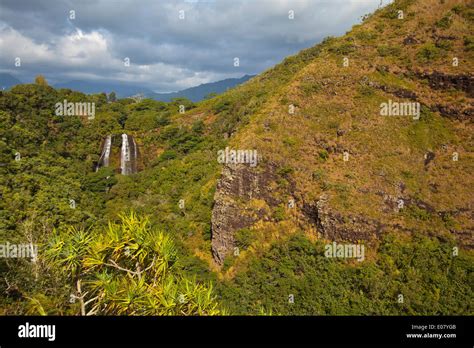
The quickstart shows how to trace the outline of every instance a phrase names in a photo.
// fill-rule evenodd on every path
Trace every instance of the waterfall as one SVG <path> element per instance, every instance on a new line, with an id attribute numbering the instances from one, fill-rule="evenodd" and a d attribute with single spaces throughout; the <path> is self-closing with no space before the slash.
<path id="1" fill-rule="evenodd" d="M 106 167 L 109 166 L 109 159 L 111 150 L 112 140 L 112 136 L 108 135 L 105 140 L 104 145 L 102 151 L 101 157 L 100 157 L 96 167 L 96 173 L 102 165 Z"/>
<path id="2" fill-rule="evenodd" d="M 121 174 L 126 175 L 131 173 L 132 172 L 130 164 L 130 146 L 127 134 L 122 134 L 122 138 L 121 159 Z"/>
<path id="3" fill-rule="evenodd" d="M 132 169 L 134 174 L 135 173 L 138 171 L 137 164 L 138 157 L 137 156 L 137 147 L 134 136 L 133 138 L 132 136 L 133 144 L 133 152 L 134 150 L 133 163 L 134 165 Z"/>
<path id="4" fill-rule="evenodd" d="M 139 152 L 137 144 L 133 136 L 125 134 L 121 135 L 122 139 L 120 155 L 120 173 L 123 175 L 128 175 L 133 174 L 138 172 L 138 164 Z M 96 173 L 101 167 L 105 167 L 110 165 L 110 161 L 112 160 L 112 166 L 117 161 L 111 159 L 115 158 L 112 147 L 114 145 L 112 144 L 113 136 L 112 135 L 108 135 L 103 142 L 102 147 L 101 155 L 98 162 L 96 166 Z"/>
<path id="5" fill-rule="evenodd" d="M 106 166 L 110 165 L 109 164 L 110 151 L 111 151 L 112 138 L 110 135 L 106 137 L 104 153 L 103 165 Z"/>

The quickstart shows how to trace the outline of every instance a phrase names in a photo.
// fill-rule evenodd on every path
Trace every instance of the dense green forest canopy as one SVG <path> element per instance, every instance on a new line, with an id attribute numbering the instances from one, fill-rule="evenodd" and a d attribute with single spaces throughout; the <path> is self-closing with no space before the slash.
<path id="1" fill-rule="evenodd" d="M 218 170 L 214 153 L 225 144 L 219 135 L 223 128 L 212 128 L 199 121 L 184 123 L 178 121 L 180 104 L 190 110 L 195 105 L 182 99 L 168 104 L 145 99 L 138 103 L 123 99 L 109 104 L 105 95 L 88 96 L 68 90 L 56 90 L 44 84 L 18 86 L 0 95 L 1 149 L 1 242 L 40 244 L 39 258 L 34 262 L 17 259 L 1 260 L 2 278 L 2 311 L 7 314 L 220 314 L 416 314 L 462 314 L 471 312 L 472 286 L 472 259 L 462 251 L 458 257 L 451 258 L 453 244 L 423 237 L 403 241 L 392 235 L 381 241 L 378 258 L 360 265 L 338 260 L 326 262 L 320 242 L 312 242 L 302 234 L 275 243 L 264 257 L 253 256 L 246 271 L 231 279 L 223 280 L 192 252 L 194 247 L 208 253 L 213 190 L 208 183 L 215 181 Z M 160 155 L 145 154 L 149 159 L 144 171 L 128 178 L 107 167 L 94 171 L 102 140 L 107 134 L 134 133 Z M 54 116 L 54 103 L 61 99 L 95 102 L 98 110 L 95 119 Z M 251 236 L 242 232 L 238 243 L 244 249 L 251 241 Z M 159 257 L 164 251 L 163 266 L 151 265 L 154 253 Z M 139 278 L 135 272 L 134 260 L 138 260 L 146 274 Z M 217 113 L 226 113 L 225 100 L 217 103 Z M 404 304 L 396 302 L 399 292 L 406 294 Z M 68 204 L 71 198 L 77 203 L 74 209 Z M 180 198 L 185 202 L 184 210 L 178 205 Z M 290 295 L 295 297 L 294 303 L 287 303 Z"/>
<path id="2" fill-rule="evenodd" d="M 67 89 L 53 89 L 41 75 L 34 84 L 18 85 L 0 95 L 0 244 L 38 245 L 38 253 L 29 258 L 0 258 L 0 314 L 83 315 L 432 315 L 473 315 L 474 252 L 461 244 L 472 240 L 472 196 L 465 187 L 472 183 L 472 124 L 464 122 L 469 96 L 460 84 L 441 89 L 436 78 L 464 80 L 473 56 L 472 39 L 467 29 L 472 25 L 472 7 L 443 1 L 433 8 L 423 1 L 402 0 L 379 10 L 342 38 L 328 38 L 319 45 L 305 50 L 238 87 L 197 103 L 181 98 L 167 103 L 150 100 L 118 99 L 113 95 L 87 95 Z M 269 193 L 267 201 L 235 195 L 228 211 L 266 212 L 257 223 L 232 231 L 238 253 L 229 253 L 219 266 L 214 260 L 211 249 L 213 206 L 223 166 L 217 162 L 217 151 L 237 145 L 247 149 L 257 148 L 264 156 L 255 170 L 255 177 L 271 177 L 271 186 L 258 188 Z M 343 225 L 357 220 L 356 213 L 391 228 L 373 240 L 363 261 L 325 257 L 325 239 L 302 222 L 323 194 L 332 196 L 333 222 Z M 119 148 L 122 134 L 132 135 L 137 143 L 140 159 L 137 173 L 121 175 L 119 151 L 111 152 L 110 165 L 97 168 L 105 138 L 112 135 L 112 148 Z M 379 117 L 379 103 L 398 96 L 414 96 L 422 102 L 420 121 Z M 94 103 L 95 117 L 56 115 L 55 104 L 66 100 L 73 103 Z M 392 209 L 390 197 L 408 197 L 405 210 Z M 435 76 L 410 70 L 414 65 L 445 70 Z M 286 204 L 290 194 L 298 197 L 299 215 Z M 460 152 L 460 161 L 453 162 L 443 146 Z M 342 151 L 351 148 L 351 163 L 342 163 Z M 449 64 L 454 53 L 464 65 L 455 68 Z M 345 71 L 341 62 L 348 56 L 352 64 Z M 400 9 L 406 14 L 405 23 L 397 20 Z M 242 220 L 244 215 L 235 214 L 227 219 Z M 437 166 L 429 166 L 436 152 Z M 427 28 L 434 34 L 425 41 Z M 289 104 L 297 111 L 288 114 Z"/>

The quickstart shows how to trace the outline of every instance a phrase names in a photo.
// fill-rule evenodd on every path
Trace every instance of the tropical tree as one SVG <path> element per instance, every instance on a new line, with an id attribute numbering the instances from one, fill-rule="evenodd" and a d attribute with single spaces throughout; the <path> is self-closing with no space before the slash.
<path id="1" fill-rule="evenodd" d="M 176 267 L 178 260 L 175 246 L 169 235 L 151 228 L 147 218 L 141 218 L 131 212 L 129 215 L 122 215 L 120 224 L 109 222 L 107 229 L 88 230 L 80 230 L 70 227 L 62 231 L 57 231 L 45 247 L 46 262 L 51 271 L 56 270 L 66 275 L 71 293 L 69 298 L 79 315 L 213 315 L 224 314 L 214 297 L 212 285 L 199 283 L 194 279 L 186 278 Z M 41 306 L 41 299 L 31 296 L 31 305 L 40 313 L 47 313 L 47 309 Z"/>
<path id="2" fill-rule="evenodd" d="M 35 79 L 35 83 L 38 85 L 43 86 L 48 86 L 48 84 L 44 76 L 42 75 L 37 75 Z"/>
<path id="3" fill-rule="evenodd" d="M 116 100 L 116 94 L 113 90 L 109 95 L 109 99 L 108 97 L 109 102 L 115 102 Z"/>

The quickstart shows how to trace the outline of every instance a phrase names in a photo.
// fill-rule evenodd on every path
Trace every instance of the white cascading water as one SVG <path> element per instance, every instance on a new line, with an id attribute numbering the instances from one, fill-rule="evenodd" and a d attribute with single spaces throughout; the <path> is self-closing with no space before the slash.
<path id="1" fill-rule="evenodd" d="M 122 134 L 122 138 L 121 157 L 121 174 L 126 175 L 130 173 L 130 148 L 127 134 Z"/>
<path id="2" fill-rule="evenodd" d="M 137 167 L 136 169 L 137 163 L 137 147 L 134 136 L 133 138 L 132 136 L 134 152 L 133 161 L 134 167 L 132 169 L 134 174 L 135 173 L 137 172 Z"/>
<path id="3" fill-rule="evenodd" d="M 110 135 L 106 137 L 105 148 L 103 163 L 104 166 L 108 166 L 109 164 L 109 159 L 111 150 L 112 138 Z"/>
<path id="4" fill-rule="evenodd" d="M 101 165 L 107 167 L 109 164 L 110 151 L 111 151 L 112 138 L 109 134 L 106 138 L 101 156 L 98 162 L 96 167 L 96 171 L 98 171 L 101 166 Z"/>

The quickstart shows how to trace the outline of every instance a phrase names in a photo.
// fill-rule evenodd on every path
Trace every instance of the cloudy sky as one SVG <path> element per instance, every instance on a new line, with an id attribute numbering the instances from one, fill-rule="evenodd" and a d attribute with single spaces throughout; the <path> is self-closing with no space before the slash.
<path id="1" fill-rule="evenodd" d="M 380 5 L 381 0 L 130 0 L 0 0 L 0 72 L 10 73 L 24 82 L 30 81 L 39 73 L 44 74 L 50 83 L 78 80 L 116 81 L 149 87 L 158 92 L 174 91 L 189 87 L 230 77 L 239 77 L 246 74 L 256 74 L 280 62 L 283 58 L 320 42 L 324 37 L 344 34 L 366 14 L 374 11 Z M 15 68 L 15 60 L 18 56 L 21 60 L 21 66 Z M 234 67 L 234 60 L 238 56 L 241 66 Z M 289 19 L 289 11 L 294 11 L 294 19 Z M 126 58 L 130 59 L 130 65 L 126 66 Z M 389 0 L 383 0 L 382 5 L 388 4 Z"/>

